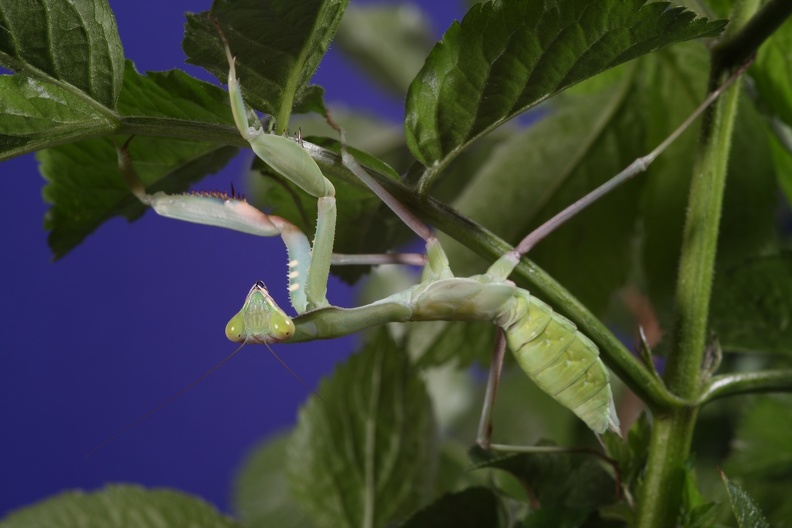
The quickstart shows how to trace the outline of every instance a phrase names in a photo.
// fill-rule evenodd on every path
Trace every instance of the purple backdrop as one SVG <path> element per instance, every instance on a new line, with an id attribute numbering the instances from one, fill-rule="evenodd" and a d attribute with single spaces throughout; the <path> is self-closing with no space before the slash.
<path id="1" fill-rule="evenodd" d="M 223 333 L 224 323 L 239 307 L 250 285 L 259 278 L 273 285 L 285 284 L 285 252 L 279 239 L 261 239 L 218 229 L 166 220 L 150 212 L 132 226 L 122 219 L 111 220 L 61 261 L 53 264 L 41 223 L 47 207 L 41 198 L 42 181 L 32 155 L 0 164 L 5 194 L 0 213 L 4 233 L 0 317 L 3 339 L 0 373 L 0 476 L 0 514 L 70 488 L 94 489 L 110 482 L 131 482 L 151 486 L 170 486 L 198 494 L 227 511 L 231 480 L 246 451 L 264 436 L 293 424 L 297 407 L 309 394 L 262 347 L 249 347 L 194 390 L 89 457 L 85 457 L 97 444 L 182 388 L 233 350 Z M 136 2 L 112 1 L 125 51 L 140 71 L 182 68 L 208 81 L 209 76 L 197 68 L 184 66 L 181 45 L 184 3 L 141 0 Z M 314 81 L 327 89 L 327 99 L 401 120 L 404 103 L 381 94 L 344 59 L 331 51 Z M 312 386 L 354 347 L 353 338 L 277 348 L 282 357 Z M 204 180 L 202 189 L 228 189 L 251 156 L 246 151 L 220 174 Z M 438 37 L 454 17 L 461 16 L 461 2 L 428 2 Z M 335 281 L 328 296 L 334 304 L 351 305 L 352 293 Z M 289 306 L 284 289 L 272 288 L 281 306 Z M 209 0 L 190 2 L 192 11 L 208 10 Z"/>

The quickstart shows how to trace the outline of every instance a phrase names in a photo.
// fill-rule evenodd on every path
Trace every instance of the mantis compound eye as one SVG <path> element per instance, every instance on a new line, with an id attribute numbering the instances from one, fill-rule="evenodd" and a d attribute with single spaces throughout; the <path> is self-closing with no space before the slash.
<path id="1" fill-rule="evenodd" d="M 227 323 L 225 331 L 227 337 L 231 342 L 243 343 L 246 339 L 244 319 L 243 313 L 239 312 Z"/>

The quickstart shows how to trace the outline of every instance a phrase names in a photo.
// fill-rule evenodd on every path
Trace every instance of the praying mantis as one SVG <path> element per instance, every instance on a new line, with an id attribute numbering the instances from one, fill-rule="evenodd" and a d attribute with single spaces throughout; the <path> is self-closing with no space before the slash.
<path id="1" fill-rule="evenodd" d="M 728 84 L 713 92 L 680 128 L 650 154 L 639 160 L 601 187 L 557 215 L 525 239 L 517 248 L 503 255 L 483 274 L 465 278 L 453 276 L 444 250 L 433 232 L 375 181 L 347 150 L 342 130 L 342 162 L 426 242 L 426 263 L 419 284 L 368 305 L 347 309 L 330 306 L 325 294 L 332 257 L 336 210 L 333 186 L 300 143 L 251 125 L 236 75 L 233 55 L 221 32 L 229 67 L 228 84 L 231 107 L 237 129 L 259 158 L 319 201 L 316 234 L 312 245 L 298 228 L 282 218 L 263 213 L 233 194 L 209 193 L 174 196 L 159 192 L 150 196 L 138 182 L 130 159 L 122 148 L 119 158 L 123 176 L 138 199 L 165 217 L 226 228 L 260 236 L 281 236 L 289 254 L 289 291 L 291 304 L 300 316 L 293 320 L 276 304 L 261 281 L 252 286 L 240 311 L 226 324 L 226 335 L 232 341 L 243 344 L 292 342 L 334 338 L 388 322 L 451 320 L 493 322 L 500 330 L 493 357 L 501 359 L 506 346 L 513 351 L 520 367 L 538 386 L 580 418 L 594 433 L 620 432 L 608 371 L 600 358 L 597 346 L 577 329 L 573 323 L 508 279 L 523 254 L 560 224 L 622 182 L 640 172 L 687 127 Z M 493 402 L 498 374 L 492 371 L 476 442 L 489 448 L 489 415 Z M 494 361 L 492 369 L 500 369 L 499 361 Z"/>

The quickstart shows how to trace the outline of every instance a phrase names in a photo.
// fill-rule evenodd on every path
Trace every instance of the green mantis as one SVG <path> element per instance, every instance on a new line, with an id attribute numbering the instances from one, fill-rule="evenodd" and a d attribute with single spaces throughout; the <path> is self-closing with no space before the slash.
<path id="1" fill-rule="evenodd" d="M 226 325 L 227 338 L 240 343 L 273 343 L 333 338 L 386 322 L 448 320 L 488 320 L 500 327 L 524 371 L 544 390 L 575 413 L 595 432 L 618 431 L 619 423 L 615 410 L 608 373 L 593 342 L 578 332 L 574 324 L 507 279 L 519 260 L 519 255 L 505 254 L 484 274 L 466 278 L 454 277 L 442 247 L 431 231 L 375 182 L 343 147 L 343 164 L 361 179 L 426 241 L 427 261 L 420 284 L 369 305 L 351 309 L 332 308 L 326 300 L 326 286 L 331 262 L 336 214 L 334 189 L 309 154 L 296 142 L 251 126 L 236 76 L 234 61 L 227 42 L 223 39 L 229 66 L 228 87 L 235 124 L 256 154 L 276 171 L 319 200 L 316 236 L 311 247 L 302 231 L 282 218 L 262 213 L 238 197 L 219 194 L 167 195 L 163 193 L 148 195 L 137 182 L 128 159 L 121 157 L 122 171 L 136 196 L 160 215 L 181 220 L 218 226 L 260 236 L 282 236 L 289 255 L 289 287 L 291 304 L 301 316 L 295 322 L 273 301 L 262 282 L 257 282 L 249 292 L 242 309 Z"/>
<path id="2" fill-rule="evenodd" d="M 635 162 L 612 180 L 566 209 L 523 240 L 516 249 L 503 255 L 483 274 L 465 278 L 453 277 L 443 248 L 428 228 L 386 191 L 347 153 L 342 131 L 342 160 L 345 167 L 359 178 L 426 242 L 426 264 L 419 284 L 369 305 L 350 309 L 331 307 L 326 299 L 326 284 L 331 264 L 336 212 L 333 186 L 299 143 L 250 126 L 228 43 L 223 40 L 229 65 L 228 85 L 234 119 L 240 133 L 264 162 L 319 200 L 316 235 L 312 247 L 300 230 L 282 218 L 264 214 L 234 195 L 148 195 L 136 181 L 128 159 L 121 157 L 123 172 L 138 198 L 164 216 L 222 227 L 262 236 L 282 236 L 289 253 L 289 288 L 292 305 L 300 316 L 293 321 L 272 299 L 263 283 L 257 282 L 250 291 L 242 308 L 226 325 L 226 337 L 238 343 L 280 343 L 333 338 L 387 322 L 448 320 L 487 320 L 500 327 L 503 338 L 498 340 L 495 357 L 501 357 L 505 346 L 511 349 L 524 372 L 541 388 L 581 418 L 596 434 L 619 430 L 609 376 L 595 344 L 577 330 L 574 324 L 507 279 L 523 255 L 558 225 L 619 184 L 641 172 L 728 84 L 713 92 L 685 123 L 653 152 Z M 490 388 L 479 430 L 479 444 L 489 446 L 488 416 L 495 390 Z"/>

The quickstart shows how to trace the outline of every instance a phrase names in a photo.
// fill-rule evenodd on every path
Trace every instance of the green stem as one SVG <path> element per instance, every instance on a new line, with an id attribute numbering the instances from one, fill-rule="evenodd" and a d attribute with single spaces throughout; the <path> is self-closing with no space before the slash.
<path id="1" fill-rule="evenodd" d="M 766 392 L 792 392 L 792 369 L 774 370 L 729 374 L 716 376 L 711 379 L 697 401 L 701 405 L 720 398 L 742 394 Z"/>
<path id="2" fill-rule="evenodd" d="M 705 114 L 699 141 L 697 157 L 693 170 L 688 211 L 683 237 L 670 350 L 664 376 L 668 390 L 686 401 L 697 400 L 703 379 L 701 368 L 706 347 L 708 318 L 720 220 L 730 146 L 740 89 L 738 84 L 728 90 Z M 655 414 L 645 478 L 640 497 L 637 526 L 644 528 L 675 526 L 681 501 L 684 475 L 699 406 L 695 405 Z M 746 21 L 758 6 L 758 0 L 747 0 L 738 4 L 730 26 L 732 30 L 724 41 L 729 42 L 741 27 L 747 27 Z M 717 54 L 713 59 L 710 81 L 711 89 L 720 84 L 737 64 L 722 61 Z M 748 57 L 750 53 L 732 53 L 733 58 Z"/>

